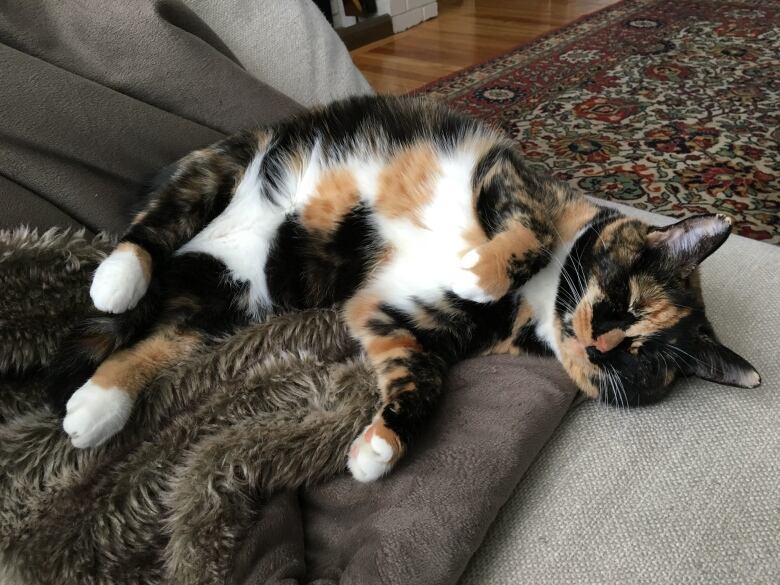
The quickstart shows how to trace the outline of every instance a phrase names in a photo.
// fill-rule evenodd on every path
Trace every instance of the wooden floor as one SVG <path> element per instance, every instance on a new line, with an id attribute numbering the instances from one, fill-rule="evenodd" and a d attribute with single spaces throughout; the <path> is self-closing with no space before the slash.
<path id="1" fill-rule="evenodd" d="M 403 94 L 436 79 L 505 52 L 518 45 L 529 41 L 551 30 L 562 27 L 581 16 L 614 3 L 618 0 L 439 0 L 439 16 L 399 34 L 357 49 L 351 53 L 354 62 L 377 91 L 381 93 Z"/>

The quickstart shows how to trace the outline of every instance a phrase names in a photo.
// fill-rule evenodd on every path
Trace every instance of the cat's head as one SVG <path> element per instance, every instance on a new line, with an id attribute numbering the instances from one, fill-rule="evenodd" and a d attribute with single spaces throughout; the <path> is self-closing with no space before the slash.
<path id="1" fill-rule="evenodd" d="M 696 267 L 726 240 L 731 230 L 731 221 L 723 215 L 704 215 L 689 218 L 663 228 L 652 227 L 638 220 L 604 212 L 577 240 L 564 265 L 556 305 L 556 320 L 559 356 L 568 373 L 585 393 L 617 405 L 635 405 L 651 403 L 663 397 L 676 377 L 693 375 L 722 384 L 753 388 L 760 384 L 760 376 L 747 361 L 719 343 L 705 314 Z"/>

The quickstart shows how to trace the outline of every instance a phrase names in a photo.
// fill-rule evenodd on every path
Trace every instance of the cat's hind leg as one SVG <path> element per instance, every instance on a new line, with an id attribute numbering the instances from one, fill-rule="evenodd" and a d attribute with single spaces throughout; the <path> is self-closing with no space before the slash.
<path id="1" fill-rule="evenodd" d="M 359 339 L 377 375 L 382 404 L 373 420 L 353 443 L 348 456 L 348 467 L 354 478 L 362 482 L 372 481 L 387 473 L 404 453 L 413 437 L 423 429 L 440 393 L 446 366 L 445 360 L 425 346 L 423 337 L 403 314 L 384 304 L 372 293 L 359 293 L 345 305 L 344 315 L 353 335 Z"/>
<path id="2" fill-rule="evenodd" d="M 183 246 L 226 209 L 243 177 L 248 173 L 259 173 L 259 162 L 270 141 L 270 131 L 261 130 L 237 134 L 206 148 L 191 153 L 172 165 L 163 172 L 149 191 L 147 203 L 135 216 L 116 249 L 100 264 L 94 276 L 90 292 L 95 307 L 104 312 L 121 313 L 135 307 L 146 292 L 154 270 L 167 261 Z"/>
<path id="3" fill-rule="evenodd" d="M 95 326 L 80 327 L 60 354 L 61 364 L 55 360 L 48 385 L 51 400 L 57 406 L 65 404 L 64 429 L 76 447 L 82 448 L 100 445 L 124 426 L 130 415 L 135 400 L 163 370 L 183 361 L 212 337 L 229 332 L 248 318 L 238 307 L 248 287 L 228 279 L 225 264 L 204 254 L 191 253 L 175 256 L 164 275 L 164 282 L 154 284 L 164 292 L 158 310 L 147 315 L 155 324 L 133 331 L 121 331 L 140 308 L 118 315 L 97 317 Z M 66 386 L 70 383 L 82 385 L 70 396 Z M 80 359 L 86 361 L 82 366 L 72 365 Z M 97 368 L 93 365 L 99 353 Z"/>
<path id="4" fill-rule="evenodd" d="M 98 446 L 122 429 L 130 415 L 135 400 L 160 370 L 186 358 L 203 340 L 195 331 L 180 331 L 173 327 L 160 326 L 149 336 L 136 344 L 113 354 L 99 366 L 89 380 L 74 393 L 66 405 L 66 415 L 63 421 L 63 427 L 75 447 L 82 448 Z"/>

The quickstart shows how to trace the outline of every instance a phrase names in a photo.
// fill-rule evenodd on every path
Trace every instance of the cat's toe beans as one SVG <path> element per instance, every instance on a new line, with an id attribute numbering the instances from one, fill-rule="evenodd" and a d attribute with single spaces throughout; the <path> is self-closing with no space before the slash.
<path id="1" fill-rule="evenodd" d="M 362 482 L 369 482 L 375 480 L 389 472 L 392 467 L 392 460 L 395 454 L 391 445 L 384 439 L 375 435 L 368 437 L 368 433 L 365 432 L 353 442 L 348 461 L 348 467 L 355 480 Z"/>
<path id="2" fill-rule="evenodd" d="M 139 301 L 145 294 L 148 286 L 148 281 L 140 261 L 132 252 L 124 250 L 114 252 L 100 264 L 95 273 L 90 290 L 90 295 L 96 308 L 102 311 L 112 313 L 121 313 L 136 306 Z"/>
<path id="3" fill-rule="evenodd" d="M 124 426 L 132 410 L 133 400 L 127 393 L 120 389 L 114 388 L 104 389 L 90 380 L 75 392 L 66 405 L 66 415 L 63 421 L 63 428 L 69 436 L 74 447 L 79 448 L 85 448 L 98 446 L 115 434 Z"/>

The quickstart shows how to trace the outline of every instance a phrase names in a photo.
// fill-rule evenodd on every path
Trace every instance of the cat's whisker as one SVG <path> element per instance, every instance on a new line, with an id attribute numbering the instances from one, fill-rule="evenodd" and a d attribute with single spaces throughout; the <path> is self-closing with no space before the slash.
<path id="1" fill-rule="evenodd" d="M 608 248 L 606 243 L 601 235 L 601 233 L 596 230 L 592 223 L 588 224 L 588 228 L 594 232 L 604 248 Z"/>
<path id="2" fill-rule="evenodd" d="M 617 392 L 612 374 L 610 370 L 606 366 L 602 370 L 602 374 L 609 386 L 610 391 L 616 407 L 621 408 L 621 399 Z"/>
<path id="3" fill-rule="evenodd" d="M 580 298 L 582 297 L 587 287 L 584 277 L 584 271 L 578 251 L 578 256 L 574 256 L 571 252 L 569 255 L 573 262 L 577 262 L 573 268 L 580 285 L 577 290 L 570 281 L 571 288 L 579 293 Z M 558 241 L 564 241 L 557 227 L 553 223 L 552 227 L 558 237 Z M 562 269 L 561 274 L 566 274 L 563 264 L 558 260 L 559 263 Z M 580 270 L 577 270 L 578 265 Z"/>
<path id="4" fill-rule="evenodd" d="M 713 365 L 711 361 L 706 362 L 692 355 L 681 348 L 672 344 L 668 343 L 664 343 L 665 346 L 683 356 L 687 357 L 695 363 L 709 367 Z"/>
<path id="5" fill-rule="evenodd" d="M 580 294 L 580 300 L 584 290 L 581 288 L 577 287 L 571 279 L 566 270 L 563 262 L 552 253 L 552 251 L 547 248 L 543 248 L 542 251 L 547 254 L 550 258 L 555 260 L 561 268 L 561 272 L 560 273 L 561 277 L 565 279 L 567 283 L 570 287 L 572 291 Z M 575 306 L 579 303 L 579 299 L 575 302 Z"/>
<path id="6" fill-rule="evenodd" d="M 663 358 L 666 364 L 666 357 L 672 360 L 675 365 L 677 369 L 682 371 L 685 369 L 681 365 L 677 358 L 672 354 L 667 351 L 662 350 L 659 355 Z M 667 370 L 668 372 L 668 365 Z"/>
<path id="7" fill-rule="evenodd" d="M 621 376 L 619 371 L 613 366 L 613 369 L 616 377 L 616 381 L 618 382 L 620 388 L 623 395 L 626 406 L 626 410 L 630 410 L 630 405 L 623 378 Z"/>
<path id="8" fill-rule="evenodd" d="M 614 388 L 615 395 L 618 397 L 621 411 L 627 408 L 626 402 L 622 393 L 619 386 L 618 381 L 614 367 L 610 365 L 610 378 Z"/>
<path id="9" fill-rule="evenodd" d="M 599 404 L 602 404 L 608 407 L 609 403 L 608 389 L 605 383 L 606 379 L 603 375 L 599 375 L 597 378 L 599 389 L 599 394 L 598 398 Z"/>

